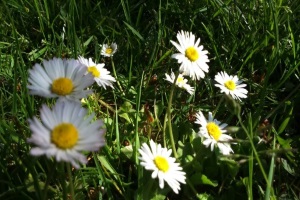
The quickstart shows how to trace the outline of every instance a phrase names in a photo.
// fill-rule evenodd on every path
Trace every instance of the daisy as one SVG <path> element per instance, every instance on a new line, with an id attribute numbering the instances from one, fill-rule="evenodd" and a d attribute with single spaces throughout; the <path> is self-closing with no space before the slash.
<path id="1" fill-rule="evenodd" d="M 67 101 L 58 101 L 54 106 L 52 110 L 44 104 L 40 111 L 41 122 L 37 118 L 29 119 L 30 128 L 32 132 L 32 136 L 27 141 L 36 145 L 30 150 L 30 154 L 34 156 L 46 155 L 48 157 L 54 157 L 58 161 L 70 162 L 75 168 L 79 168 L 79 163 L 85 164 L 87 160 L 85 156 L 79 152 L 84 151 L 98 151 L 100 147 L 105 146 L 105 138 L 104 140 L 105 129 L 101 128 L 104 125 L 102 121 L 98 120 L 94 121 L 94 113 L 86 117 L 88 111 L 82 107 L 80 103 Z"/>
<path id="2" fill-rule="evenodd" d="M 172 150 L 168 150 L 167 148 L 162 148 L 160 144 L 156 144 L 153 140 L 150 140 L 150 147 L 145 143 L 143 143 L 141 149 L 140 147 L 139 152 L 142 156 L 138 158 L 141 160 L 140 164 L 147 170 L 153 171 L 151 176 L 154 179 L 158 177 L 159 181 L 159 185 L 162 190 L 164 187 L 164 180 L 169 185 L 177 195 L 180 188 L 180 183 L 185 184 L 185 172 L 182 171 L 182 167 L 180 167 L 178 163 L 175 163 L 176 158 L 170 157 Z"/>
<path id="3" fill-rule="evenodd" d="M 192 87 L 188 84 L 187 83 L 188 80 L 184 78 L 182 74 L 179 74 L 179 75 L 177 79 L 175 84 L 180 88 L 182 88 L 186 90 L 189 94 L 192 94 L 194 92 L 194 88 Z M 165 74 L 166 78 L 165 80 L 170 81 L 168 82 L 174 83 L 175 76 L 174 72 L 171 72 L 171 76 L 167 74 Z"/>
<path id="4" fill-rule="evenodd" d="M 180 31 L 182 32 L 178 32 L 177 37 L 179 44 L 171 40 L 171 43 L 176 47 L 179 52 L 172 55 L 172 58 L 178 59 L 178 63 L 182 63 L 181 64 L 179 71 L 183 73 L 183 75 L 189 76 L 194 80 L 199 80 L 200 78 L 204 78 L 205 75 L 204 72 L 208 72 L 209 66 L 205 63 L 209 62 L 208 56 L 206 55 L 209 51 L 204 50 L 202 45 L 199 46 L 200 41 L 199 37 L 195 43 L 195 35 L 190 32 Z"/>
<path id="5" fill-rule="evenodd" d="M 227 131 L 223 129 L 228 125 L 225 123 L 221 124 L 221 122 L 215 119 L 214 120 L 211 112 L 209 112 L 209 114 L 208 121 L 205 117 L 200 110 L 196 115 L 196 119 L 195 123 L 201 125 L 200 129 L 198 133 L 199 136 L 204 138 L 203 144 L 207 147 L 211 146 L 211 151 L 213 151 L 215 145 L 218 147 L 223 155 L 229 155 L 229 153 L 234 151 L 232 150 L 228 141 L 232 140 L 232 137 L 223 133 Z"/>
<path id="6" fill-rule="evenodd" d="M 111 45 L 106 44 L 102 45 L 101 54 L 102 55 L 106 57 L 112 57 L 113 55 L 117 50 L 117 45 L 116 43 L 112 43 Z"/>
<path id="7" fill-rule="evenodd" d="M 92 75 L 85 76 L 86 69 L 83 65 L 79 63 L 74 59 L 66 59 L 54 58 L 50 60 L 44 60 L 42 65 L 36 63 L 33 68 L 29 70 L 29 77 L 28 81 L 29 83 L 28 88 L 31 95 L 37 95 L 48 98 L 52 98 L 59 97 L 64 100 L 66 99 L 75 101 L 79 101 L 79 99 L 83 98 L 92 93 L 92 90 L 85 90 L 88 86 L 92 85 L 94 81 Z"/>
<path id="8" fill-rule="evenodd" d="M 103 67 L 106 65 L 102 63 L 98 64 L 94 63 L 92 59 L 91 58 L 87 59 L 86 59 L 81 56 L 79 56 L 78 59 L 78 61 L 82 64 L 87 67 L 87 71 L 93 75 L 94 79 L 97 83 L 99 86 L 104 87 L 105 90 L 107 85 L 108 86 L 114 88 L 112 82 L 114 82 L 116 81 L 114 77 L 111 76 L 109 71 Z"/>
<path id="9" fill-rule="evenodd" d="M 236 75 L 234 76 L 230 75 L 230 76 L 225 72 L 219 72 L 215 77 L 215 81 L 219 84 L 215 84 L 215 86 L 220 88 L 222 93 L 227 93 L 225 94 L 230 95 L 235 99 L 242 100 L 239 98 L 246 98 L 248 91 L 243 87 L 246 87 L 246 84 L 240 84 L 242 83 L 241 79 L 240 81 Z"/>

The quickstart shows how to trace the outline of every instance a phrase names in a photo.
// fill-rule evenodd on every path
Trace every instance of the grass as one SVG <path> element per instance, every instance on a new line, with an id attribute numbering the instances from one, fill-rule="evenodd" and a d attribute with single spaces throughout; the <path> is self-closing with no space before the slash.
<path id="1" fill-rule="evenodd" d="M 166 1 L 100 1 L 70 0 L 65 1 L 9 0 L 0 2 L 0 126 L 0 199 L 70 199 L 73 186 L 76 199 L 280 199 L 300 199 L 299 178 L 299 118 L 300 84 L 299 80 L 300 50 L 300 30 L 299 26 L 300 8 L 299 2 L 286 0 L 246 1 L 235 0 L 187 1 L 170 0 Z M 119 85 L 114 83 L 114 89 L 104 89 L 93 85 L 94 94 L 87 98 L 83 106 L 96 113 L 97 117 L 105 122 L 107 131 L 106 138 L 107 145 L 98 152 L 92 153 L 85 152 L 90 162 L 78 170 L 72 170 L 63 164 L 44 157 L 32 157 L 29 153 L 31 146 L 27 141 L 31 134 L 27 120 L 39 114 L 39 109 L 42 104 L 52 105 L 55 101 L 29 95 L 27 87 L 28 71 L 34 64 L 53 57 L 68 58 L 76 58 L 80 55 L 92 58 L 98 62 L 105 63 L 106 68 L 113 74 L 114 68 Z M 209 73 L 199 81 L 188 81 L 196 90 L 192 96 L 165 81 L 165 73 L 176 72 L 179 66 L 171 56 L 176 50 L 169 40 L 176 41 L 176 33 L 181 30 L 190 31 L 201 38 L 201 43 L 209 53 Z M 150 138 L 172 150 L 186 173 L 188 184 L 182 184 L 180 193 L 176 195 L 166 185 L 164 189 L 159 189 L 157 180 L 151 180 L 149 172 L 139 165 L 138 150 L 142 143 L 149 142 Z M 230 125 L 229 134 L 237 140 L 232 146 L 234 153 L 229 156 L 223 156 L 206 148 L 195 134 L 200 128 L 194 122 L 194 115 L 200 109 L 206 116 L 209 110 L 221 121 Z M 220 71 L 238 75 L 247 84 L 248 98 L 239 103 L 225 98 L 214 85 L 213 77 Z M 112 42 L 118 43 L 118 50 L 113 59 L 101 57 L 101 44 Z M 174 94 L 169 93 L 174 87 Z"/>

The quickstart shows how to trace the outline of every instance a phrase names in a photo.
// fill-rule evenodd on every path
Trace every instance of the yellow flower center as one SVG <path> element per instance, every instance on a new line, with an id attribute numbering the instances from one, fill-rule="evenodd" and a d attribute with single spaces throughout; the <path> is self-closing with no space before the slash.
<path id="1" fill-rule="evenodd" d="M 99 72 L 95 66 L 91 66 L 89 67 L 88 67 L 87 71 L 91 73 L 93 73 L 91 74 L 95 77 L 100 77 L 100 70 Z"/>
<path id="2" fill-rule="evenodd" d="M 51 91 L 56 94 L 61 95 L 67 95 L 71 93 L 73 89 L 73 84 L 71 79 L 67 78 L 59 78 L 55 80 L 54 80 L 52 84 Z"/>
<path id="3" fill-rule="evenodd" d="M 169 169 L 169 164 L 167 160 L 163 157 L 159 156 L 156 156 L 154 160 L 154 162 L 157 167 L 160 171 L 167 172 Z"/>
<path id="4" fill-rule="evenodd" d="M 177 78 L 177 83 L 183 83 L 184 78 L 180 76 Z"/>
<path id="5" fill-rule="evenodd" d="M 112 54 L 113 50 L 112 48 L 108 48 L 104 51 L 108 54 Z"/>
<path id="6" fill-rule="evenodd" d="M 222 133 L 218 125 L 217 126 L 214 122 L 210 122 L 208 123 L 207 123 L 206 127 L 209 134 L 210 135 L 217 141 L 218 141 Z"/>
<path id="7" fill-rule="evenodd" d="M 229 80 L 228 81 L 224 83 L 225 87 L 230 90 L 232 91 L 235 90 L 236 86 L 237 85 L 233 82 L 235 81 Z"/>
<path id="8" fill-rule="evenodd" d="M 190 47 L 188 48 L 187 48 L 185 52 L 185 56 L 191 61 L 193 62 L 197 60 L 199 57 L 199 55 L 197 51 L 194 47 Z"/>
<path id="9" fill-rule="evenodd" d="M 76 128 L 73 124 L 69 123 L 61 123 L 54 128 L 51 133 L 51 142 L 55 144 L 58 148 L 63 149 L 67 149 L 71 148 L 77 143 L 78 139 L 78 132 Z"/>

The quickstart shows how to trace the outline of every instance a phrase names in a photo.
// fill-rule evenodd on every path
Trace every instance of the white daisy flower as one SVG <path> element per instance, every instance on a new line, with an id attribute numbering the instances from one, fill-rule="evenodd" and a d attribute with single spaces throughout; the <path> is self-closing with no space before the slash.
<path id="1" fill-rule="evenodd" d="M 204 78 L 205 76 L 204 72 L 208 72 L 209 68 L 209 66 L 205 63 L 209 62 L 208 56 L 206 55 L 209 51 L 204 50 L 202 45 L 199 46 L 200 41 L 200 37 L 195 43 L 195 35 L 190 32 L 180 31 L 182 32 L 178 32 L 177 37 L 179 44 L 171 40 L 171 43 L 176 47 L 179 52 L 172 55 L 172 58 L 178 59 L 178 63 L 182 63 L 181 64 L 179 71 L 183 73 L 183 75 L 189 76 L 194 80 L 199 80 L 200 78 Z"/>
<path id="2" fill-rule="evenodd" d="M 204 138 L 203 144 L 207 147 L 211 146 L 211 151 L 213 151 L 215 145 L 217 145 L 223 155 L 229 155 L 229 154 L 234 151 L 232 150 L 228 141 L 232 140 L 232 137 L 223 133 L 227 132 L 227 131 L 223 129 L 228 125 L 225 123 L 221 124 L 221 122 L 215 119 L 214 120 L 211 112 L 209 112 L 209 114 L 208 121 L 205 117 L 200 110 L 196 115 L 196 119 L 195 123 L 201 125 L 200 129 L 198 133 L 199 136 Z"/>
<path id="3" fill-rule="evenodd" d="M 215 77 L 215 81 L 219 83 L 214 85 L 220 88 L 222 93 L 227 93 L 225 94 L 230 95 L 235 99 L 242 100 L 239 98 L 246 98 L 248 91 L 243 87 L 246 87 L 246 84 L 240 84 L 242 83 L 241 79 L 240 81 L 236 75 L 234 76 L 230 75 L 230 76 L 225 72 L 219 72 Z"/>
<path id="4" fill-rule="evenodd" d="M 170 156 L 173 151 L 166 148 L 162 148 L 160 144 L 156 144 L 153 140 L 150 140 L 150 147 L 145 143 L 143 143 L 141 149 L 140 147 L 139 152 L 142 156 L 138 158 L 141 160 L 140 164 L 147 170 L 153 171 L 151 176 L 154 179 L 158 177 L 159 181 L 159 186 L 162 190 L 164 187 L 164 180 L 171 187 L 173 191 L 177 194 L 180 189 L 180 183 L 185 184 L 185 172 L 182 171 L 182 167 L 179 166 L 179 163 L 175 163 L 176 159 Z"/>
<path id="5" fill-rule="evenodd" d="M 104 69 L 105 64 L 102 63 L 98 64 L 94 63 L 92 59 L 91 58 L 87 59 L 86 59 L 81 56 L 79 56 L 78 59 L 78 61 L 82 64 L 87 67 L 87 72 L 91 73 L 93 75 L 94 79 L 97 83 L 97 84 L 105 89 L 106 89 L 106 85 L 107 86 L 114 88 L 112 82 L 114 82 L 116 81 L 114 77 L 111 76 L 109 71 L 105 68 Z"/>
<path id="6" fill-rule="evenodd" d="M 68 101 L 58 101 L 54 106 L 52 110 L 44 104 L 40 111 L 41 122 L 35 116 L 33 119 L 29 119 L 30 128 L 32 132 L 32 136 L 27 141 L 35 145 L 37 145 L 30 150 L 30 154 L 34 156 L 46 155 L 48 158 L 53 157 L 58 161 L 70 162 L 74 167 L 79 168 L 79 163 L 85 164 L 87 161 L 86 156 L 80 153 L 80 151 L 98 151 L 100 147 L 105 145 L 104 135 L 106 130 L 101 127 L 105 124 L 100 120 L 93 121 L 94 113 L 86 117 L 87 111 L 80 103 Z"/>
<path id="7" fill-rule="evenodd" d="M 117 44 L 115 43 L 113 43 L 109 45 L 108 44 L 104 44 L 102 45 L 101 54 L 102 55 L 106 57 L 112 57 L 113 55 L 117 50 Z"/>
<path id="8" fill-rule="evenodd" d="M 182 74 L 179 74 L 177 80 L 176 79 L 176 84 L 179 88 L 183 88 L 184 89 L 190 94 L 192 94 L 194 92 L 194 88 L 192 87 L 188 84 L 187 83 L 188 80 L 184 78 Z M 166 80 L 172 83 L 173 85 L 175 77 L 175 76 L 174 72 L 171 72 L 171 76 L 166 73 L 165 75 L 166 77 L 165 81 Z"/>
<path id="9" fill-rule="evenodd" d="M 94 81 L 91 75 L 85 76 L 86 69 L 83 65 L 79 63 L 74 59 L 66 59 L 54 58 L 48 61 L 46 60 L 43 61 L 43 66 L 39 64 L 35 64 L 33 68 L 29 70 L 29 77 L 28 81 L 29 83 L 28 87 L 30 94 L 37 95 L 48 98 L 52 98 L 59 97 L 64 100 L 66 99 L 75 101 L 79 101 L 79 99 L 83 98 L 92 93 L 92 90 L 85 90 L 88 86 L 92 85 Z"/>

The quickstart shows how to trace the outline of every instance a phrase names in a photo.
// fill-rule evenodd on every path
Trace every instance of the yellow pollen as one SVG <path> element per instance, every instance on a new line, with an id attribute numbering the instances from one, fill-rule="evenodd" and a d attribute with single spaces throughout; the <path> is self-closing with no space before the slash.
<path id="1" fill-rule="evenodd" d="M 197 51 L 194 47 L 190 47 L 188 48 L 187 48 L 185 52 L 185 56 L 191 61 L 193 62 L 197 60 L 199 57 L 199 55 Z"/>
<path id="2" fill-rule="evenodd" d="M 100 77 L 100 70 L 99 72 L 95 66 L 91 66 L 89 67 L 88 67 L 87 71 L 91 73 L 93 73 L 91 74 L 95 77 Z"/>
<path id="3" fill-rule="evenodd" d="M 73 84 L 71 79 L 67 78 L 59 78 L 53 81 L 51 89 L 52 93 L 54 93 L 60 95 L 66 95 L 70 94 L 73 90 Z"/>
<path id="4" fill-rule="evenodd" d="M 226 88 L 232 91 L 235 90 L 236 86 L 237 85 L 233 82 L 235 81 L 229 80 L 224 83 L 224 84 Z"/>
<path id="5" fill-rule="evenodd" d="M 209 134 L 210 135 L 217 141 L 218 141 L 222 133 L 218 125 L 217 126 L 214 122 L 210 122 L 208 123 L 207 123 L 206 127 Z"/>
<path id="6" fill-rule="evenodd" d="M 71 148 L 77 143 L 78 139 L 78 132 L 76 128 L 73 124 L 69 123 L 61 123 L 54 128 L 51 133 L 51 142 L 55 144 L 58 148 L 63 149 L 67 149 Z"/>
<path id="7" fill-rule="evenodd" d="M 156 156 L 154 160 L 154 162 L 157 167 L 160 171 L 167 172 L 169 170 L 169 166 L 168 162 L 165 158 L 160 156 Z"/>
<path id="8" fill-rule="evenodd" d="M 113 50 L 112 48 L 107 48 L 105 51 L 105 53 L 110 54 L 112 54 Z"/>

